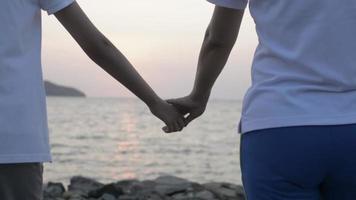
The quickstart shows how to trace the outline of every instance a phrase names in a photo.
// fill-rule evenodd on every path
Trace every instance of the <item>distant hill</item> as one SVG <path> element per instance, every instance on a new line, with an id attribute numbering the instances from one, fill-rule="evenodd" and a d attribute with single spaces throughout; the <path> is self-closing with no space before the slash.
<path id="1" fill-rule="evenodd" d="M 47 96 L 53 96 L 72 97 L 86 97 L 85 93 L 77 89 L 65 86 L 58 85 L 53 83 L 49 81 L 44 81 L 46 93 Z"/>

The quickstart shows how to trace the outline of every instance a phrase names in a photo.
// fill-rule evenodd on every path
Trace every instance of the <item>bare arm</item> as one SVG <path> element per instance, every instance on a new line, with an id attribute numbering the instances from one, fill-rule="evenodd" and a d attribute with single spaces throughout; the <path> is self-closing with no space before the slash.
<path id="1" fill-rule="evenodd" d="M 76 41 L 87 55 L 97 64 L 108 73 L 132 92 L 149 106 L 153 114 L 154 114 L 168 125 L 169 129 L 168 131 L 181 130 L 183 126 L 181 116 L 177 113 L 173 107 L 165 102 L 160 98 L 156 94 L 119 50 L 94 26 L 89 19 L 76 2 L 54 14 L 56 17 Z"/>
<path id="2" fill-rule="evenodd" d="M 89 57 L 97 64 L 136 95 L 148 105 L 152 104 L 160 100 L 159 98 L 146 82 L 142 78 L 126 58 L 91 22 L 76 2 L 72 4 L 72 5 L 54 14 L 57 18 L 77 42 Z"/>
<path id="3" fill-rule="evenodd" d="M 190 113 L 187 119 L 186 124 L 201 115 L 205 110 L 213 85 L 223 69 L 226 63 L 237 38 L 244 12 L 244 10 L 237 10 L 216 6 L 214 12 L 213 16 L 207 29 L 200 53 L 197 71 L 194 86 L 191 94 L 186 97 L 178 99 L 168 100 L 171 103 L 177 107 L 184 114 Z"/>
<path id="4" fill-rule="evenodd" d="M 191 94 L 193 98 L 200 100 L 203 98 L 206 99 L 210 94 L 212 88 L 216 80 L 220 74 L 224 67 L 237 38 L 241 23 L 243 15 L 243 10 L 237 10 L 220 7 L 216 7 L 213 16 L 209 25 L 207 29 L 205 37 L 202 46 L 199 58 L 198 67 L 195 80 L 194 88 Z"/>

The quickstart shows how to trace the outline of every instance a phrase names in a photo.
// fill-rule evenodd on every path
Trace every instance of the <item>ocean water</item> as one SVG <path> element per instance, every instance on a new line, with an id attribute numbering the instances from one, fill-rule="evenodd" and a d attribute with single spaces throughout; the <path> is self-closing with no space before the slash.
<path id="1" fill-rule="evenodd" d="M 60 181 L 67 184 L 71 176 L 80 175 L 94 178 L 105 183 L 123 179 L 152 179 L 161 175 L 170 174 L 200 182 L 223 181 L 241 184 L 241 178 L 239 162 L 239 134 L 237 134 L 237 125 L 241 110 L 241 101 L 213 100 L 209 103 L 206 113 L 180 133 L 166 134 L 161 131 L 163 123 L 154 117 L 143 103 L 135 99 L 95 98 L 48 98 L 47 102 L 50 137 L 53 159 L 53 163 L 45 164 L 44 181 Z"/>

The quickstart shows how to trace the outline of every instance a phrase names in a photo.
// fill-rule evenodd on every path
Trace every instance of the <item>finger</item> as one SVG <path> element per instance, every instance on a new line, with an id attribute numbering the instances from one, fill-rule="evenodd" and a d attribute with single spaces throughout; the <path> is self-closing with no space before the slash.
<path id="1" fill-rule="evenodd" d="M 172 124 L 168 122 L 165 122 L 166 127 L 165 125 L 162 129 L 165 133 L 170 133 L 171 132 L 173 128 L 172 129 Z"/>
<path id="2" fill-rule="evenodd" d="M 184 105 L 182 101 L 177 99 L 168 99 L 170 100 L 166 100 L 166 102 L 172 105 L 178 110 L 180 114 L 185 115 L 189 113 L 189 107 L 188 107 L 185 105 Z"/>
<path id="3" fill-rule="evenodd" d="M 185 118 L 185 126 L 186 126 L 190 123 L 199 116 L 193 113 L 190 114 Z"/>
<path id="4" fill-rule="evenodd" d="M 176 124 L 176 128 L 178 128 L 174 131 L 177 132 L 183 131 L 181 130 L 184 128 L 184 124 L 181 124 L 179 121 L 179 120 L 174 124 Z"/>
<path id="5" fill-rule="evenodd" d="M 169 131 L 169 130 L 168 126 L 165 126 L 161 129 L 166 133 L 170 132 Z"/>
<path id="6" fill-rule="evenodd" d="M 173 124 L 173 128 L 172 132 L 176 132 L 179 131 L 180 127 L 178 123 L 179 122 L 174 122 Z"/>
<path id="7" fill-rule="evenodd" d="M 171 104 L 175 104 L 176 103 L 176 99 L 167 99 L 166 102 Z"/>
<path id="8" fill-rule="evenodd" d="M 184 118 L 179 118 L 177 122 L 180 128 L 179 132 L 180 131 L 185 127 L 185 125 Z"/>
<path id="9" fill-rule="evenodd" d="M 165 133 L 170 133 L 174 132 L 175 128 L 174 125 L 175 127 L 174 123 L 169 123 L 168 126 L 168 131 Z"/>

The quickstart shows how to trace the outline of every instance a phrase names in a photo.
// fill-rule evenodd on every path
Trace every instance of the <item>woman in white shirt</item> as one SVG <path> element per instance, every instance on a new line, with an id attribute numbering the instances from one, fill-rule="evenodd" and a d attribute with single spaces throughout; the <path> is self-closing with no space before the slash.
<path id="1" fill-rule="evenodd" d="M 249 5 L 250 12 L 255 22 L 259 41 L 254 57 L 252 69 L 252 84 L 248 89 L 244 97 L 239 129 L 241 135 L 241 162 L 242 178 L 248 200 L 316 200 L 322 197 L 327 200 L 351 200 L 356 198 L 356 160 L 354 156 L 356 152 L 356 47 L 356 1 L 314 0 L 310 1 L 292 0 L 221 0 L 207 0 L 217 5 L 208 28 L 201 51 L 194 88 L 188 96 L 178 99 L 168 100 L 185 114 L 189 114 L 186 120 L 186 125 L 204 113 L 214 83 L 224 66 L 237 38 L 245 8 Z"/>

